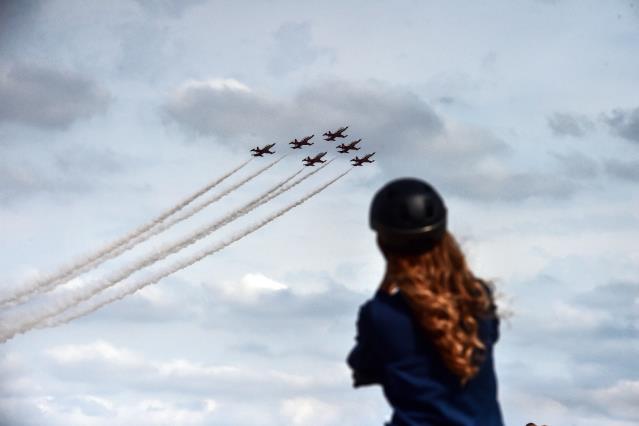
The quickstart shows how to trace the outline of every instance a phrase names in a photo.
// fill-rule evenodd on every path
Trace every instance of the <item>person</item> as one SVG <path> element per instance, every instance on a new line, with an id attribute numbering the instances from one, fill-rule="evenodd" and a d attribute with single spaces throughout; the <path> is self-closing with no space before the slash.
<path id="1" fill-rule="evenodd" d="M 443 200 L 433 187 L 424 181 L 412 178 L 392 180 L 377 192 L 370 207 L 370 227 L 377 232 L 377 243 L 386 261 L 386 273 L 374 297 L 361 306 L 357 321 L 356 343 L 346 361 L 353 371 L 353 387 L 381 384 L 385 396 L 394 411 L 388 426 L 503 426 L 503 421 L 497 394 L 497 382 L 493 360 L 493 347 L 499 337 L 499 320 L 493 296 L 493 284 L 473 275 L 457 242 L 447 228 L 447 210 Z"/>

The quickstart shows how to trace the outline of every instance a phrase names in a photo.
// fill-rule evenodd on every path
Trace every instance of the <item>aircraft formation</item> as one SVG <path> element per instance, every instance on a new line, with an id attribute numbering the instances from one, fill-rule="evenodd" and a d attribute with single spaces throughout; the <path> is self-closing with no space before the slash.
<path id="1" fill-rule="evenodd" d="M 328 131 L 323 134 L 325 141 L 330 142 L 334 141 L 338 138 L 345 138 L 349 136 L 343 133 L 348 129 L 348 126 L 344 126 L 334 131 Z M 309 141 L 316 135 L 312 135 L 304 137 L 299 140 L 296 138 L 289 143 L 292 149 L 300 149 L 304 146 L 310 146 L 315 144 Z M 347 153 L 352 150 L 361 150 L 357 145 L 363 140 L 360 138 L 347 144 L 343 143 L 337 146 L 338 153 Z M 318 163 L 324 163 L 327 161 L 322 159 L 328 152 L 321 152 L 313 157 L 308 156 L 303 159 L 304 166 L 313 166 Z M 251 150 L 253 157 L 261 157 L 266 154 L 273 154 L 276 152 L 269 150 L 275 146 L 275 143 L 260 148 L 259 146 Z M 353 166 L 361 166 L 366 163 L 372 163 L 376 161 L 370 158 L 376 153 L 374 152 L 360 158 L 357 156 L 350 160 Z"/>
<path id="2" fill-rule="evenodd" d="M 333 159 L 322 159 L 328 152 L 321 152 L 302 159 L 306 167 L 322 163 L 300 177 L 303 167 L 258 195 L 215 219 L 172 239 L 166 239 L 135 259 L 126 259 L 127 252 L 135 250 L 139 252 L 138 245 L 152 239 L 156 242 L 165 231 L 182 222 L 188 221 L 201 211 L 269 170 L 287 156 L 282 155 L 266 164 L 220 191 L 212 191 L 215 187 L 251 163 L 251 158 L 182 199 L 146 222 L 120 237 L 68 262 L 61 268 L 26 281 L 12 290 L 0 292 L 0 345 L 16 336 L 38 328 L 58 326 L 95 311 L 134 293 L 194 264 L 258 230 L 313 197 L 352 171 L 351 167 L 288 204 L 242 229 L 231 238 L 210 243 L 184 255 L 183 250 L 215 234 L 218 229 L 253 211 L 278 196 L 292 189 L 330 164 Z M 79 284 L 60 292 L 50 293 L 99 268 L 104 268 L 103 264 L 116 259 L 124 261 L 106 271 L 98 279 L 78 279 Z M 262 147 L 258 146 L 250 150 L 255 158 L 274 154 L 275 142 Z M 291 145 L 311 145 L 312 135 L 300 140 L 295 139 Z M 131 276 L 148 268 L 154 269 L 136 278 Z M 165 258 L 179 256 L 169 262 Z M 356 157 L 356 163 L 365 161 Z M 30 305 L 26 310 L 21 305 Z"/>

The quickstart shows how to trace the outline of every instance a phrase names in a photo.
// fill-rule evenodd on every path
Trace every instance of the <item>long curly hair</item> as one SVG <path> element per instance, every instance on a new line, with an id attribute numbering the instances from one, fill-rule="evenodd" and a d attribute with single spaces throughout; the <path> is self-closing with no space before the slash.
<path id="1" fill-rule="evenodd" d="M 434 344 L 447 368 L 459 378 L 462 386 L 477 374 L 486 349 L 478 334 L 478 318 L 497 315 L 491 291 L 494 287 L 493 281 L 486 281 L 474 276 L 467 265 L 465 257 L 454 237 L 447 231 L 443 238 L 431 249 L 424 253 L 412 255 L 392 253 L 378 237 L 377 242 L 387 261 L 387 271 L 380 288 L 389 293 L 399 290 L 407 301 L 419 325 Z"/>

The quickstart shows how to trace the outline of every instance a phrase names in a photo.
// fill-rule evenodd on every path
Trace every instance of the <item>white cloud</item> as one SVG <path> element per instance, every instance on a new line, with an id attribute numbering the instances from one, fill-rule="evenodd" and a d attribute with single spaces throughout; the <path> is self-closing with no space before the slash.
<path id="1" fill-rule="evenodd" d="M 623 417 L 629 420 L 639 421 L 639 380 L 621 380 L 606 388 L 598 389 L 592 392 L 592 398 L 598 405 L 612 416 L 617 417 Z"/>
<path id="2" fill-rule="evenodd" d="M 593 330 L 602 325 L 607 321 L 613 319 L 611 313 L 576 306 L 560 301 L 555 301 L 550 304 L 549 309 L 544 309 L 544 315 L 546 319 L 545 323 L 548 328 L 554 330 L 558 330 L 580 332 L 587 330 Z"/>
<path id="3" fill-rule="evenodd" d="M 192 90 L 203 89 L 211 89 L 215 91 L 235 91 L 248 93 L 252 91 L 247 85 L 237 80 L 230 78 L 214 78 L 206 80 L 187 80 L 178 91 L 176 96 L 181 97 L 188 96 L 188 92 Z"/>
<path id="4" fill-rule="evenodd" d="M 143 359 L 132 352 L 125 349 L 117 348 L 105 341 L 98 341 L 94 343 L 82 345 L 64 345 L 51 348 L 46 351 L 48 355 L 58 362 L 64 364 L 69 364 L 87 361 L 94 361 L 128 367 L 136 367 L 144 365 Z"/>
<path id="5" fill-rule="evenodd" d="M 332 405 L 315 398 L 305 397 L 297 397 L 282 401 L 281 406 L 281 413 L 294 425 L 304 426 L 323 425 L 331 424 L 338 418 L 339 414 L 338 408 Z"/>
<path id="6" fill-rule="evenodd" d="M 222 294 L 227 297 L 235 301 L 242 303 L 255 303 L 261 295 L 283 291 L 288 289 L 288 286 L 269 278 L 262 274 L 252 274 L 250 273 L 243 276 L 239 282 L 224 282 L 222 285 Z"/>
<path id="7" fill-rule="evenodd" d="M 94 343 L 81 345 L 66 345 L 54 347 L 46 351 L 47 356 L 60 366 L 67 369 L 60 374 L 73 374 L 74 366 L 91 365 L 92 374 L 86 376 L 74 375 L 73 379 L 77 381 L 89 381 L 98 377 L 102 380 L 110 380 L 116 383 L 121 380 L 131 380 L 143 388 L 147 386 L 167 385 L 178 386 L 199 393 L 206 389 L 211 389 L 209 383 L 227 383 L 242 388 L 248 388 L 252 386 L 263 385 L 285 388 L 289 387 L 306 389 L 316 385 L 329 386 L 334 385 L 334 378 L 328 379 L 320 374 L 304 374 L 274 369 L 256 369 L 236 364 L 205 364 L 183 359 L 175 359 L 164 361 L 146 359 L 141 354 L 115 346 L 103 340 Z"/>

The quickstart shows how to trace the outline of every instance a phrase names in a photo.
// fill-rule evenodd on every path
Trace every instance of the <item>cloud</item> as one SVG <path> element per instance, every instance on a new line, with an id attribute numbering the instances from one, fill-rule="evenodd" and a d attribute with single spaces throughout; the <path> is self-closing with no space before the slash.
<path id="1" fill-rule="evenodd" d="M 155 426 L 181 425 L 190 426 L 201 426 L 218 422 L 215 401 L 211 399 L 197 399 L 185 400 L 179 396 L 151 399 L 136 394 L 133 400 L 122 400 L 114 401 L 108 398 L 82 394 L 75 394 L 70 396 L 57 397 L 47 396 L 19 399 L 0 400 L 0 419 L 3 425 L 28 426 L 54 425 L 111 426 L 124 426 L 140 424 L 140 419 L 144 419 L 144 425 Z"/>
<path id="2" fill-rule="evenodd" d="M 129 159 L 108 149 L 98 149 L 88 146 L 68 145 L 61 147 L 49 147 L 45 151 L 36 143 L 16 145 L 6 149 L 0 160 L 0 201 L 11 203 L 41 194 L 55 195 L 78 194 L 90 192 L 101 184 L 101 177 L 115 174 L 123 171 L 127 166 Z"/>
<path id="3" fill-rule="evenodd" d="M 281 406 L 281 413 L 294 425 L 325 425 L 333 423 L 339 417 L 339 412 L 338 408 L 315 398 L 303 397 L 297 397 L 282 401 Z"/>
<path id="4" fill-rule="evenodd" d="M 60 71 L 36 66 L 29 66 L 21 64 L 0 71 L 0 98 L 4 100 L 0 105 L 0 122 L 8 122 L 19 123 L 47 129 L 65 129 L 78 120 L 85 119 L 105 111 L 110 101 L 110 95 L 94 82 L 76 73 Z"/>
<path id="5" fill-rule="evenodd" d="M 634 109 L 616 109 L 609 114 L 602 117 L 604 121 L 617 136 L 632 142 L 639 143 L 639 107 Z"/>
<path id="6" fill-rule="evenodd" d="M 40 10 L 43 2 L 40 0 L 36 0 L 24 2 L 20 0 L 3 0 L 0 4 L 0 50 L 6 46 L 13 43 L 26 31 L 32 27 L 34 18 Z"/>
<path id="7" fill-rule="evenodd" d="M 611 416 L 616 417 L 622 417 L 628 420 L 639 421 L 639 410 L 636 408 L 639 407 L 639 380 L 620 380 L 613 385 L 606 388 L 596 390 L 592 392 L 592 398 L 597 405 Z"/>
<path id="8" fill-rule="evenodd" d="M 284 395 L 293 390 L 297 391 L 332 387 L 338 384 L 342 377 L 325 377 L 320 370 L 300 372 L 271 369 L 257 369 L 231 360 L 219 364 L 197 362 L 181 358 L 166 360 L 154 360 L 146 358 L 141 354 L 114 345 L 105 341 L 98 341 L 87 344 L 73 344 L 57 346 L 45 351 L 56 371 L 55 375 L 67 381 L 79 383 L 100 383 L 101 389 L 116 388 L 124 383 L 130 388 L 142 392 L 154 389 L 166 389 L 191 395 L 205 396 L 211 393 L 211 383 L 215 383 L 215 388 L 228 390 L 227 397 L 232 397 L 231 392 L 236 397 L 260 394 L 263 387 L 268 387 L 273 395 Z"/>
<path id="9" fill-rule="evenodd" d="M 52 348 L 46 351 L 49 356 L 60 364 L 78 363 L 88 361 L 96 361 L 123 367 L 131 367 L 135 368 L 144 364 L 143 360 L 138 356 L 127 350 L 117 348 L 104 341 L 99 341 L 88 345 L 65 345 Z"/>
<path id="10" fill-rule="evenodd" d="M 534 311 L 527 312 L 523 309 L 518 309 L 518 315 L 513 321 L 518 332 L 510 336 L 517 344 L 526 345 L 529 356 L 537 358 L 537 368 L 547 373 L 556 370 L 557 379 L 552 388 L 543 390 L 546 394 L 571 407 L 589 396 L 581 392 L 587 388 L 593 391 L 611 386 L 621 380 L 639 380 L 639 376 L 632 366 L 639 355 L 639 348 L 634 344 L 639 323 L 639 282 L 613 281 L 563 298 L 557 297 L 551 303 L 543 295 L 544 290 L 569 285 L 562 280 L 547 283 L 537 282 L 535 295 L 528 293 L 528 306 L 534 306 Z M 538 381 L 527 377 L 521 378 L 529 386 Z M 540 342 L 536 348 L 525 342 Z"/>
<path id="11" fill-rule="evenodd" d="M 146 425 L 179 425 L 227 424 L 253 426 L 279 424 L 310 425 L 326 425 L 362 417 L 358 411 L 368 403 L 344 384 L 349 382 L 345 364 L 333 365 L 301 362 L 304 358 L 290 358 L 284 363 L 275 363 L 270 358 L 263 364 L 233 356 L 233 360 L 204 362 L 160 355 L 150 356 L 104 340 L 85 343 L 54 345 L 41 356 L 37 351 L 29 354 L 28 361 L 14 353 L 0 360 L 0 376 L 9 389 L 15 389 L 18 381 L 37 379 L 41 387 L 21 394 L 0 394 L 0 421 L 14 425 L 127 425 L 138 424 L 141 417 Z M 39 370 L 26 366 L 34 361 L 48 373 L 43 376 L 39 374 Z M 207 351 L 206 358 L 227 357 Z M 363 416 L 368 420 L 372 413 Z M 356 420 L 345 423 L 357 424 Z"/>
<path id="12" fill-rule="evenodd" d="M 283 291 L 289 289 L 286 285 L 271 279 L 261 274 L 247 274 L 237 284 L 227 285 L 222 288 L 222 292 L 225 297 L 240 303 L 256 303 L 260 297 L 262 295 L 270 293 Z"/>
<path id="13" fill-rule="evenodd" d="M 281 100 L 254 92 L 242 83 L 231 79 L 215 79 L 210 81 L 187 82 L 175 91 L 164 107 L 165 117 L 187 131 L 224 138 L 243 136 L 252 136 L 259 140 L 281 139 L 284 143 L 300 134 L 312 131 L 317 132 L 349 123 L 353 135 L 365 137 L 372 143 L 392 134 L 397 141 L 393 145 L 401 145 L 405 138 L 427 138 L 439 133 L 444 129 L 440 119 L 428 105 L 411 92 L 396 89 L 380 83 L 353 84 L 339 80 L 319 82 L 302 89 L 291 100 Z M 408 143 L 417 144 L 423 141 L 413 142 Z"/>
<path id="14" fill-rule="evenodd" d="M 508 352 L 508 361 L 499 366 L 501 383 L 505 383 L 501 400 L 510 423 L 538 420 L 537 424 L 585 424 L 629 425 L 637 421 L 637 382 L 639 378 L 633 366 L 639 354 L 635 342 L 639 318 L 636 307 L 639 300 L 639 284 L 627 282 L 614 282 L 562 299 L 555 290 L 554 301 L 543 295 L 544 290 L 569 285 L 560 280 L 545 286 L 540 282 L 528 282 L 527 286 L 537 286 L 534 296 L 521 304 L 533 310 L 519 309 L 512 322 L 514 331 L 502 333 L 503 340 L 511 343 L 500 350 Z M 546 386 L 547 380 L 552 380 L 552 386 Z M 527 374 L 520 374 L 523 368 Z M 523 392 L 527 395 L 516 395 Z"/>
<path id="15" fill-rule="evenodd" d="M 420 177 L 432 182 L 451 194 L 482 201 L 496 201 L 515 202 L 531 197 L 558 199 L 569 197 L 580 187 L 564 177 L 533 171 L 512 171 L 503 160 L 513 153 L 513 149 L 505 142 L 486 129 L 450 120 L 444 121 L 425 101 L 409 90 L 376 81 L 354 83 L 342 80 L 317 81 L 302 88 L 289 99 L 280 99 L 257 93 L 241 82 L 231 79 L 216 79 L 205 81 L 190 81 L 175 90 L 162 108 L 166 123 L 175 123 L 190 134 L 216 137 L 219 143 L 241 146 L 277 141 L 276 150 L 286 149 L 286 142 L 299 135 L 316 134 L 316 138 L 327 129 L 348 125 L 349 138 L 362 138 L 363 153 L 376 152 L 377 161 L 374 167 L 384 172 L 375 185 L 392 178 L 409 175 Z M 317 144 L 325 145 L 324 141 L 318 139 Z M 393 161 L 384 161 L 392 156 Z"/>
<path id="16" fill-rule="evenodd" d="M 135 0 L 136 3 L 144 10 L 153 15 L 166 16 L 177 18 L 181 18 L 185 11 L 196 5 L 202 4 L 207 0 Z"/>
<path id="17" fill-rule="evenodd" d="M 561 176 L 529 172 L 514 172 L 495 170 L 485 170 L 481 173 L 463 171 L 451 174 L 445 178 L 439 186 L 444 190 L 461 197 L 485 202 L 493 201 L 516 202 L 531 198 L 558 200 L 565 199 L 575 193 L 578 187 L 575 183 Z"/>
<path id="18" fill-rule="evenodd" d="M 605 162 L 605 170 L 607 174 L 611 176 L 619 179 L 628 181 L 635 182 L 639 181 L 639 161 L 624 161 L 620 160 L 610 159 Z"/>
<path id="19" fill-rule="evenodd" d="M 591 179 L 597 177 L 599 173 L 599 166 L 597 162 L 590 157 L 577 151 L 573 151 L 569 153 L 550 153 L 559 163 L 562 166 L 561 170 L 566 176 L 577 179 Z"/>
<path id="20" fill-rule="evenodd" d="M 275 102 L 255 94 L 242 83 L 232 79 L 213 79 L 206 81 L 188 81 L 175 91 L 163 109 L 165 117 L 168 121 L 174 122 L 188 132 L 206 136 L 213 135 L 219 138 L 221 143 L 230 143 L 228 139 L 243 135 L 261 135 L 260 140 L 272 137 L 276 131 L 277 127 L 276 123 L 284 112 L 278 114 L 277 111 L 281 109 Z"/>
<path id="21" fill-rule="evenodd" d="M 330 49 L 315 47 L 312 42 L 311 26 L 309 22 L 286 22 L 281 25 L 273 34 L 275 46 L 268 63 L 268 68 L 270 72 L 276 75 L 284 75 L 311 65 L 323 56 L 327 56 L 334 61 L 334 52 Z"/>
<path id="22" fill-rule="evenodd" d="M 548 117 L 547 122 L 553 133 L 557 136 L 570 136 L 578 138 L 585 136 L 586 134 L 594 129 L 594 125 L 593 121 L 584 115 L 571 114 L 567 113 L 559 113 L 557 112 Z"/>
<path id="23" fill-rule="evenodd" d="M 0 161 L 0 200 L 4 203 L 8 203 L 37 194 L 42 193 L 56 194 L 63 193 L 80 193 L 85 192 L 91 188 L 92 184 L 87 181 L 78 181 L 55 173 L 51 174 L 48 171 L 38 168 L 34 162 L 25 159 L 12 161 L 8 158 L 2 158 Z"/>
<path id="24" fill-rule="evenodd" d="M 107 321 L 122 320 L 139 322 L 174 321 L 197 321 L 206 327 L 218 327 L 222 323 L 233 323 L 236 331 L 245 331 L 258 330 L 271 332 L 278 329 L 286 328 L 292 317 L 303 327 L 322 327 L 322 319 L 332 321 L 351 317 L 363 299 L 361 294 L 351 290 L 339 283 L 324 278 L 324 289 L 308 293 L 303 291 L 307 286 L 303 277 L 299 277 L 292 286 L 258 273 L 246 273 L 238 280 L 194 284 L 172 278 L 167 279 L 167 285 L 149 287 L 140 292 L 112 305 L 91 316 L 93 320 Z"/>

